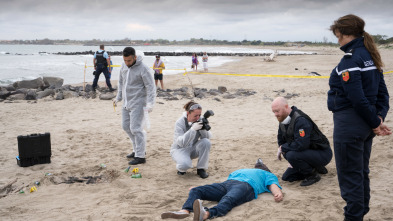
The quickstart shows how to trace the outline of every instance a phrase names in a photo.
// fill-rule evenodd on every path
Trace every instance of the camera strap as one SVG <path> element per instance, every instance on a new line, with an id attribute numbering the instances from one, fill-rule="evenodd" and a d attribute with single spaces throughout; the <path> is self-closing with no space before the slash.
<path id="1" fill-rule="evenodd" d="M 186 130 L 187 131 L 191 128 L 188 123 L 187 118 L 184 118 L 184 119 Z"/>

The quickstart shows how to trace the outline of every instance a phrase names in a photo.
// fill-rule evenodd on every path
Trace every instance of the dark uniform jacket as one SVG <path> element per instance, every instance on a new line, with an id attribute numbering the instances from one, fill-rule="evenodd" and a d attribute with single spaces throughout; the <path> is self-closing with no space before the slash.
<path id="1" fill-rule="evenodd" d="M 291 120 L 289 124 L 285 125 L 281 123 L 279 124 L 278 137 L 277 135 L 278 143 L 284 153 L 290 151 L 302 151 L 308 149 L 320 149 L 331 148 L 328 139 L 322 133 L 317 126 L 307 114 L 298 109 L 294 106 L 291 106 L 292 110 L 290 114 Z"/>
<path id="2" fill-rule="evenodd" d="M 364 38 L 360 37 L 339 48 L 346 53 L 336 68 L 334 68 L 330 76 L 329 83 L 330 89 L 328 92 L 328 99 L 327 103 L 329 111 L 336 112 L 350 108 L 354 108 L 357 114 L 372 128 L 378 127 L 381 121 L 377 116 L 381 116 L 384 120 L 389 109 L 389 95 L 387 90 L 382 72 L 380 72 L 374 64 L 370 54 L 364 46 Z"/>

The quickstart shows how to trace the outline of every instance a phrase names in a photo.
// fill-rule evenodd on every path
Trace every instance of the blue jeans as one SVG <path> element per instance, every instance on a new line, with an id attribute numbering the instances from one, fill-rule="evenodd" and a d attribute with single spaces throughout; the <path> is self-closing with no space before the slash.
<path id="1" fill-rule="evenodd" d="M 97 87 L 98 82 L 100 74 L 103 73 L 106 79 L 106 83 L 108 87 L 108 88 L 112 88 L 112 86 L 110 80 L 110 74 L 107 67 L 106 67 L 102 64 L 97 64 L 96 72 L 92 87 L 95 88 Z"/>
<path id="2" fill-rule="evenodd" d="M 197 199 L 212 201 L 216 201 L 219 203 L 217 205 L 209 209 L 209 218 L 221 216 L 225 216 L 231 209 L 246 202 L 252 201 L 255 197 L 254 189 L 247 183 L 235 180 L 228 180 L 221 183 L 213 183 L 213 184 L 196 187 L 190 190 L 188 199 L 185 203 L 182 208 L 189 211 L 193 211 L 193 202 Z"/>

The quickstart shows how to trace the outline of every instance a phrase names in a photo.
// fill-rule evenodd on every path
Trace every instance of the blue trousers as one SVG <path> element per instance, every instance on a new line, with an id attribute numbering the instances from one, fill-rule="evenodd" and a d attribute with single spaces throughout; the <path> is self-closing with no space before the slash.
<path id="1" fill-rule="evenodd" d="M 312 173 L 313 169 L 318 167 L 325 166 L 331 161 L 333 154 L 331 148 L 327 148 L 322 150 L 317 150 L 309 149 L 302 151 L 291 151 L 287 152 L 284 156 L 287 161 L 291 164 L 293 168 L 288 168 L 284 173 L 282 177 L 283 181 L 288 181 L 290 182 L 304 179 Z"/>
<path id="2" fill-rule="evenodd" d="M 369 166 L 369 162 L 371 151 L 372 141 L 375 135 L 372 130 L 364 120 L 353 109 L 342 110 L 333 114 L 334 122 L 334 132 L 333 136 L 336 166 L 337 170 L 337 175 L 342 198 L 346 201 L 347 204 L 344 208 L 344 213 L 347 220 L 363 220 L 363 216 L 368 213 L 369 209 L 370 193 Z"/>
<path id="3" fill-rule="evenodd" d="M 254 189 L 247 183 L 235 180 L 228 180 L 221 183 L 213 183 L 213 184 L 196 187 L 190 190 L 188 199 L 185 203 L 182 208 L 189 211 L 193 211 L 193 202 L 197 199 L 219 202 L 217 205 L 209 209 L 209 218 L 215 217 L 222 216 L 226 215 L 231 209 L 246 202 L 252 201 L 255 197 Z"/>
<path id="4" fill-rule="evenodd" d="M 97 87 L 98 82 L 100 74 L 103 73 L 105 77 L 108 88 L 112 88 L 112 86 L 110 80 L 110 74 L 107 67 L 106 67 L 102 64 L 97 64 L 96 72 L 92 87 L 95 88 Z"/>

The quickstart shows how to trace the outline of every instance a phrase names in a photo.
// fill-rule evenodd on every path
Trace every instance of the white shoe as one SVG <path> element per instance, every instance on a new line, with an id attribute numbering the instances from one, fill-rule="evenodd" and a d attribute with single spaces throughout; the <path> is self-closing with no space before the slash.
<path id="1" fill-rule="evenodd" d="M 177 219 L 182 219 L 187 217 L 191 214 L 181 211 L 175 211 L 173 212 L 165 212 L 161 214 L 161 218 L 164 219 L 170 218 Z"/>
<path id="2" fill-rule="evenodd" d="M 202 200 L 196 199 L 193 204 L 194 219 L 192 220 L 197 221 L 201 221 L 205 220 L 203 218 L 206 212 L 205 211 L 202 205 Z"/>

